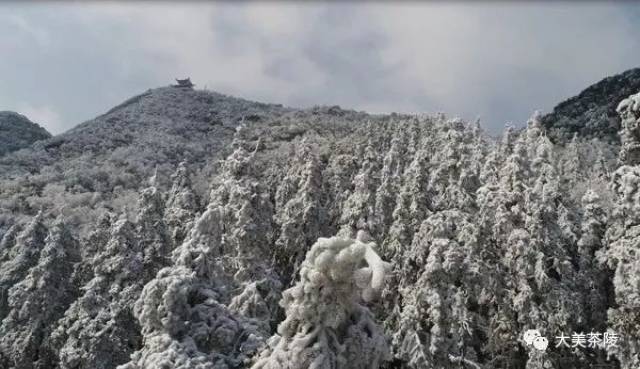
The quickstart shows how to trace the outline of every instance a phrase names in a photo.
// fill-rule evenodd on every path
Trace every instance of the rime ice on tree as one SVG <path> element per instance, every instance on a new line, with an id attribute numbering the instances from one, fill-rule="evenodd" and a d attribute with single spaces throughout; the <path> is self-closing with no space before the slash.
<path id="1" fill-rule="evenodd" d="M 366 234 L 360 232 L 357 240 L 338 238 L 320 238 L 308 253 L 300 272 L 300 281 L 293 287 L 284 292 L 282 301 L 287 317 L 278 327 L 278 334 L 271 339 L 268 347 L 252 368 L 257 369 L 341 369 L 377 369 L 388 356 L 387 342 L 374 321 L 369 310 L 361 304 L 361 300 L 370 301 L 381 292 L 388 266 L 375 252 L 373 243 L 368 243 Z"/>
<path id="2" fill-rule="evenodd" d="M 627 339 L 623 340 L 619 346 L 610 350 L 620 361 L 623 368 L 633 368 L 640 367 L 640 342 L 637 338 L 640 334 L 640 260 L 637 256 L 640 252 L 640 105 L 640 94 L 636 94 L 621 102 L 617 109 L 623 121 L 623 127 L 621 132 L 622 144 L 619 159 L 622 166 L 615 171 L 612 180 L 613 188 L 618 199 L 612 215 L 610 225 L 607 231 L 607 240 L 609 244 L 606 258 L 608 265 L 614 272 L 613 283 L 615 290 L 615 301 L 619 307 L 609 309 L 609 324 L 614 331 Z"/>

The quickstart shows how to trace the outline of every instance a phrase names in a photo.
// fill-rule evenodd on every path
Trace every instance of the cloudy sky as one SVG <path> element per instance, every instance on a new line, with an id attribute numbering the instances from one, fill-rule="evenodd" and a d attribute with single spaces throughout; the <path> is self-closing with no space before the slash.
<path id="1" fill-rule="evenodd" d="M 508 121 L 521 126 L 534 110 L 549 111 L 554 105 L 600 79 L 640 65 L 640 2 L 609 3 L 495 2 L 480 3 L 356 2 L 347 4 L 311 2 L 194 3 L 185 4 L 138 2 L 131 4 L 98 1 L 87 4 L 58 2 L 0 3 L 0 110 L 13 110 L 24 114 L 54 133 L 60 133 L 103 112 L 131 96 L 152 88 L 170 84 L 174 77 L 190 76 L 199 87 L 255 100 L 299 107 L 328 104 L 375 112 L 443 112 L 468 119 L 480 118 L 484 126 L 497 133 Z"/>

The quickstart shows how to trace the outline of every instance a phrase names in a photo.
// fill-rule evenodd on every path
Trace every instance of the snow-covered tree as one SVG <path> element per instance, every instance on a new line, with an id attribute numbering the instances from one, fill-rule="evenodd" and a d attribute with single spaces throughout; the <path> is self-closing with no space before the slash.
<path id="1" fill-rule="evenodd" d="M 493 223 L 493 237 L 498 241 L 506 241 L 509 237 L 511 231 L 524 226 L 524 204 L 524 196 L 529 176 L 528 164 L 526 161 L 526 149 L 522 143 L 518 142 L 513 148 L 513 152 L 507 159 L 501 169 L 499 182 L 496 188 L 497 194 L 495 214 L 495 220 Z"/>
<path id="2" fill-rule="evenodd" d="M 198 210 L 198 204 L 197 197 L 193 190 L 189 170 L 186 162 L 181 162 L 172 177 L 172 186 L 169 192 L 165 207 L 165 222 L 168 227 L 172 244 L 177 245 L 181 244 L 193 221 Z"/>
<path id="3" fill-rule="evenodd" d="M 223 163 L 221 185 L 213 191 L 209 207 L 219 209 L 223 232 L 220 246 L 224 268 L 224 276 L 230 276 L 228 288 L 237 291 L 228 303 L 234 312 L 249 314 L 246 318 L 261 318 L 267 326 L 273 325 L 277 310 L 277 303 L 282 286 L 274 267 L 263 262 L 273 257 L 273 250 L 268 246 L 273 244 L 273 222 L 274 210 L 269 194 L 257 179 L 257 169 L 254 162 L 256 151 L 249 153 L 240 145 Z M 256 302 L 267 306 L 257 310 L 250 307 Z M 260 316 L 251 316 L 254 312 Z"/>
<path id="4" fill-rule="evenodd" d="M 393 211 L 396 205 L 396 195 L 402 184 L 402 174 L 406 165 L 405 160 L 406 146 L 407 144 L 406 133 L 403 129 L 393 135 L 390 148 L 384 158 L 382 168 L 380 172 L 380 184 L 376 191 L 375 204 L 375 222 L 376 232 L 373 234 L 378 237 L 386 235 L 393 222 Z"/>
<path id="5" fill-rule="evenodd" d="M 94 257 L 103 250 L 109 240 L 110 232 L 113 222 L 117 220 L 117 216 L 110 212 L 105 212 L 101 214 L 93 228 L 93 230 L 82 243 L 83 244 L 80 250 L 82 258 L 89 260 Z"/>
<path id="6" fill-rule="evenodd" d="M 375 323 L 372 314 L 360 301 L 370 301 L 381 292 L 388 266 L 374 251 L 375 243 L 369 242 L 369 237 L 361 230 L 356 240 L 341 238 L 320 238 L 307 255 L 300 272 L 300 281 L 293 287 L 285 291 L 281 303 L 286 313 L 286 319 L 278 326 L 278 334 L 269 339 L 269 345 L 253 365 L 252 369 L 366 369 L 377 369 L 388 356 L 388 348 L 385 338 Z"/>
<path id="7" fill-rule="evenodd" d="M 58 220 L 52 229 L 41 252 L 37 265 L 30 269 L 28 275 L 9 290 L 8 301 L 9 313 L 0 326 L 0 364 L 12 366 L 16 368 L 50 368 L 56 365 L 56 352 L 46 341 L 52 330 L 52 323 L 62 316 L 75 297 L 77 286 L 72 285 L 71 277 L 74 269 L 74 264 L 80 260 L 78 244 L 62 221 Z"/>
<path id="8" fill-rule="evenodd" d="M 545 331 L 556 332 L 566 328 L 578 332 L 578 326 L 584 322 L 584 315 L 581 306 L 572 306 L 579 297 L 577 267 L 574 263 L 575 245 L 577 240 L 574 220 L 567 216 L 568 212 L 565 203 L 567 199 L 560 190 L 559 179 L 551 161 L 550 152 L 550 142 L 545 144 L 547 138 L 540 138 L 538 142 L 537 154 L 531 165 L 535 178 L 533 185 L 527 193 L 527 213 L 525 228 L 529 236 L 528 244 L 530 261 L 526 263 L 533 267 L 530 274 L 535 282 L 531 287 L 534 302 L 531 307 L 535 314 L 530 315 L 531 322 L 523 323 L 532 329 L 536 327 Z M 523 275 L 523 283 L 527 276 Z"/>
<path id="9" fill-rule="evenodd" d="M 5 232 L 0 240 L 0 267 L 6 261 L 10 258 L 11 251 L 15 245 L 18 236 L 22 230 L 22 226 L 19 224 L 14 224 Z"/>
<path id="10" fill-rule="evenodd" d="M 636 165 L 640 164 L 640 93 L 628 97 L 626 100 L 621 101 L 617 108 L 617 111 L 622 121 L 622 129 L 620 133 L 621 137 L 622 145 L 619 158 L 621 163 L 628 165 Z"/>
<path id="11" fill-rule="evenodd" d="M 145 287 L 135 305 L 135 315 L 140 324 L 145 343 L 122 368 L 161 368 L 169 364 L 174 368 L 192 369 L 199 368 L 238 368 L 265 342 L 276 314 L 275 309 L 281 288 L 279 281 L 273 270 L 265 262 L 270 257 L 268 245 L 272 244 L 272 224 L 273 210 L 269 196 L 257 179 L 257 171 L 254 165 L 255 152 L 249 152 L 244 148 L 248 145 L 241 130 L 236 135 L 234 152 L 222 162 L 219 184 L 211 193 L 211 199 L 206 211 L 197 219 L 185 240 L 173 253 L 169 266 L 162 269 Z"/>
<path id="12" fill-rule="evenodd" d="M 546 133 L 541 121 L 541 114 L 539 111 L 535 111 L 533 115 L 528 119 L 526 129 L 524 132 L 524 140 L 528 149 L 528 156 L 531 158 L 535 157 L 537 148 L 541 139 L 546 139 Z"/>
<path id="13" fill-rule="evenodd" d="M 427 189 L 428 199 L 431 209 L 435 211 L 450 209 L 471 210 L 475 207 L 474 195 L 478 187 L 479 163 L 473 161 L 474 151 L 473 145 L 478 143 L 474 138 L 473 130 L 467 127 L 464 122 L 458 119 L 447 122 L 444 128 L 443 137 L 444 143 L 434 159 L 435 164 L 433 172 L 429 177 L 429 181 Z"/>
<path id="14" fill-rule="evenodd" d="M 423 143 L 424 145 L 417 149 L 411 162 L 404 172 L 404 182 L 397 195 L 396 204 L 393 214 L 393 222 L 390 228 L 389 233 L 383 245 L 383 255 L 391 257 L 402 252 L 402 247 L 411 244 L 414 233 L 417 232 L 422 221 L 430 215 L 429 202 L 427 196 L 427 187 L 429 179 L 429 168 L 430 160 L 426 146 L 428 138 L 425 137 Z"/>
<path id="15" fill-rule="evenodd" d="M 126 219 L 120 219 L 112 226 L 109 240 L 103 250 L 97 254 L 92 262 L 95 266 L 93 279 L 83 286 L 81 296 L 69 308 L 58 322 L 58 326 L 52 334 L 52 342 L 59 351 L 60 367 L 64 369 L 108 369 L 127 361 L 129 356 L 140 343 L 139 329 L 132 312 L 132 306 L 143 287 L 143 252 L 135 236 L 134 225 Z"/>
<path id="16" fill-rule="evenodd" d="M 275 243 L 275 260 L 279 274 L 283 277 L 285 285 L 297 275 L 301 263 L 308 249 L 317 239 L 327 221 L 326 213 L 322 203 L 322 169 L 319 160 L 309 145 L 303 144 L 296 155 L 297 157 L 296 164 L 290 169 L 279 190 L 277 198 L 281 198 L 277 216 L 280 227 L 280 233 Z"/>
<path id="17" fill-rule="evenodd" d="M 640 260 L 635 256 L 639 251 L 638 230 L 640 226 L 640 166 L 622 166 L 614 174 L 613 178 L 614 188 L 618 198 L 607 233 L 608 250 L 606 260 L 609 267 L 614 271 L 613 284 L 615 292 L 615 302 L 618 307 L 609 310 L 609 325 L 614 332 L 625 337 L 635 337 L 640 334 L 640 289 L 637 276 L 640 275 Z M 624 368 L 631 368 L 640 366 L 640 347 L 637 340 L 628 339 L 623 341 L 613 352 Z"/>
<path id="18" fill-rule="evenodd" d="M 409 119 L 404 122 L 401 129 L 405 129 L 408 133 L 407 151 L 408 157 L 414 157 L 419 149 L 420 144 L 422 137 L 427 136 L 422 133 L 424 125 L 418 119 Z M 444 116 L 442 116 L 437 119 L 444 119 Z"/>
<path id="19" fill-rule="evenodd" d="M 507 125 L 503 133 L 500 143 L 499 147 L 500 159 L 503 161 L 507 159 L 513 152 L 516 141 L 518 135 L 515 130 L 515 128 L 511 125 Z"/>
<path id="20" fill-rule="evenodd" d="M 353 191 L 344 205 L 340 219 L 341 228 L 339 234 L 345 237 L 350 238 L 355 236 L 358 230 L 365 230 L 371 233 L 374 227 L 375 217 L 374 219 L 376 189 L 377 189 L 379 180 L 378 176 L 379 166 L 378 159 L 374 147 L 370 141 L 363 150 L 363 157 L 359 172 L 353 179 Z"/>
<path id="21" fill-rule="evenodd" d="M 572 186 L 577 185 L 582 175 L 583 170 L 584 160 L 581 156 L 582 156 L 580 148 L 582 144 L 578 137 L 577 132 L 566 146 L 560 164 L 562 178 L 567 184 L 567 186 Z"/>
<path id="22" fill-rule="evenodd" d="M 505 154 L 511 152 L 498 171 L 489 177 L 494 179 L 487 182 L 477 190 L 477 202 L 479 210 L 476 221 L 481 248 L 481 260 L 485 266 L 486 279 L 483 283 L 487 286 L 483 307 L 486 311 L 487 327 L 487 341 L 484 350 L 490 356 L 489 366 L 514 365 L 513 353 L 518 351 L 518 335 L 522 326 L 518 321 L 518 310 L 528 305 L 522 303 L 531 295 L 527 277 L 531 274 L 533 258 L 527 255 L 532 251 L 528 245 L 530 236 L 525 229 L 526 211 L 525 194 L 528 188 L 529 170 L 526 154 L 526 144 L 520 139 L 513 144 L 511 134 L 508 130 L 502 145 L 495 149 Z"/>
<path id="23" fill-rule="evenodd" d="M 612 213 L 609 227 L 606 236 L 608 247 L 606 260 L 609 268 L 614 271 L 613 284 L 615 292 L 615 302 L 617 307 L 610 309 L 608 313 L 608 325 L 614 333 L 626 338 L 615 347 L 610 348 L 612 352 L 620 362 L 622 368 L 634 368 L 640 366 L 640 341 L 632 338 L 640 336 L 640 283 L 638 277 L 640 273 L 640 260 L 637 256 L 640 251 L 639 243 L 640 215 L 640 143 L 638 132 L 640 125 L 640 94 L 630 96 L 619 104 L 618 111 L 623 121 L 623 125 L 621 133 L 622 143 L 619 160 L 623 165 L 616 170 L 612 179 L 613 189 L 617 197 L 617 202 Z"/>
<path id="24" fill-rule="evenodd" d="M 225 304 L 229 299 L 226 287 L 232 281 L 225 277 L 222 249 L 223 222 L 219 207 L 209 207 L 196 221 L 185 241 L 173 252 L 173 265 L 162 269 L 153 280 L 146 285 L 134 308 L 135 314 L 140 323 L 145 345 L 132 355 L 130 362 L 119 368 L 132 369 L 163 368 L 167 365 L 177 369 L 212 369 L 237 367 L 251 355 L 266 338 L 267 333 L 264 329 L 265 320 L 250 319 L 233 313 Z M 265 309 L 264 303 L 255 302 L 256 310 Z M 267 289 L 272 286 L 261 286 Z"/>
<path id="25" fill-rule="evenodd" d="M 498 180 L 500 165 L 498 158 L 498 151 L 494 147 L 487 155 L 480 171 L 479 178 L 481 186 L 496 184 Z"/>
<path id="26" fill-rule="evenodd" d="M 481 330 L 486 324 L 481 317 L 472 312 L 470 306 L 487 305 L 492 293 L 489 271 L 482 261 L 477 229 L 471 222 L 468 214 L 455 210 L 447 210 L 434 214 L 424 221 L 410 249 L 405 252 L 399 286 L 402 297 L 396 332 L 393 333 L 395 354 L 411 368 L 444 368 L 459 365 L 479 367 L 478 356 L 473 343 Z"/>
<path id="27" fill-rule="evenodd" d="M 73 283 L 79 286 L 85 286 L 94 276 L 96 265 L 92 262 L 99 261 L 95 256 L 103 251 L 109 240 L 112 226 L 117 217 L 113 214 L 109 212 L 101 214 L 92 232 L 90 232 L 86 239 L 80 241 L 80 254 L 83 262 L 78 263 L 75 269 L 73 279 Z"/>
<path id="28" fill-rule="evenodd" d="M 608 274 L 599 261 L 605 256 L 605 234 L 607 223 L 607 215 L 600 202 L 600 196 L 590 189 L 582 198 L 582 209 L 583 213 L 581 225 L 580 237 L 577 243 L 579 262 L 579 284 L 583 290 L 581 306 L 585 308 L 585 325 L 601 333 L 606 325 L 609 290 L 607 286 Z"/>
<path id="29" fill-rule="evenodd" d="M 353 179 L 357 173 L 358 165 L 358 160 L 351 153 L 338 152 L 330 157 L 328 164 L 323 171 L 322 175 L 323 181 L 323 191 L 325 194 L 323 206 L 326 210 L 329 223 L 328 229 L 333 234 L 337 233 L 340 226 L 339 221 L 343 212 L 343 208 L 352 191 L 352 185 Z"/>
<path id="30" fill-rule="evenodd" d="M 7 247 L 11 243 L 15 243 L 12 248 L 7 248 L 7 253 L 5 256 L 6 261 L 0 265 L 0 322 L 9 313 L 10 309 L 8 305 L 9 292 L 10 288 L 23 279 L 27 274 L 30 268 L 34 266 L 37 262 L 41 251 L 44 246 L 48 231 L 44 223 L 44 215 L 40 211 L 25 227 L 23 231 L 18 235 L 14 242 L 7 238 Z"/>
<path id="31" fill-rule="evenodd" d="M 164 201 L 160 192 L 156 187 L 152 186 L 141 191 L 136 220 L 135 225 L 138 247 L 142 251 L 143 257 L 143 278 L 145 282 L 154 277 L 158 270 L 167 264 L 172 245 L 167 226 L 164 221 Z"/>
<path id="32" fill-rule="evenodd" d="M 269 195 L 261 183 L 256 180 L 256 169 L 253 164 L 255 152 L 248 152 L 240 145 L 222 164 L 221 185 L 212 191 L 210 206 L 221 207 L 224 234 L 222 246 L 233 262 L 229 267 L 235 273 L 239 272 L 238 277 L 242 280 L 252 279 L 246 274 L 260 273 L 260 271 L 250 269 L 256 266 L 255 261 L 268 259 L 270 255 L 267 245 L 271 244 L 273 235 L 273 207 Z"/>

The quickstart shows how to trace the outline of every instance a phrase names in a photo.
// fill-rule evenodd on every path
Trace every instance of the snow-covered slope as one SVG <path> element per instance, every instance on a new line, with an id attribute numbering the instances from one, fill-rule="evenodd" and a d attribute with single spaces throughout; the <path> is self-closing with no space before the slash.
<path id="1" fill-rule="evenodd" d="M 227 144 L 237 124 L 244 119 L 257 120 L 282 114 L 287 110 L 277 106 L 250 102 L 209 92 L 172 88 L 160 88 L 152 90 L 130 99 L 106 113 L 65 133 L 39 143 L 29 150 L 4 158 L 0 164 L 6 172 L 16 173 L 25 172 L 42 172 L 49 164 L 63 162 L 69 167 L 106 162 L 136 161 L 135 166 L 144 167 L 150 163 L 170 163 L 174 165 L 184 159 L 201 161 L 204 154 Z"/>
<path id="2" fill-rule="evenodd" d="M 277 148 L 280 142 L 287 142 L 309 130 L 328 137 L 339 136 L 352 129 L 354 121 L 364 121 L 365 114 L 342 110 L 338 107 L 297 110 L 276 105 L 259 103 L 231 97 L 213 92 L 166 87 L 151 90 L 128 100 L 108 112 L 65 133 L 36 143 L 31 147 L 0 158 L 0 235 L 14 218 L 19 219 L 23 214 L 33 215 L 42 207 L 48 209 L 65 206 L 68 210 L 82 204 L 92 208 L 105 206 L 119 211 L 125 208 L 132 214 L 136 210 L 130 207 L 136 203 L 130 200 L 154 172 L 158 173 L 160 185 L 169 186 L 168 179 L 179 162 L 186 161 L 204 178 L 196 180 L 196 186 L 200 193 L 208 192 L 207 177 L 217 170 L 218 161 L 230 153 L 230 145 L 237 126 L 243 124 L 250 124 L 265 128 L 264 141 L 271 148 Z M 57 199 L 40 195 L 44 193 L 55 192 Z"/>
<path id="3" fill-rule="evenodd" d="M 500 141 L 489 138 L 478 125 L 439 115 L 373 115 L 330 107 L 298 109 L 252 102 L 205 91 L 162 87 L 133 98 L 101 116 L 66 133 L 0 158 L 0 195 L 0 368 L 121 369 L 197 369 L 284 368 L 288 369 L 577 368 L 609 363 L 615 369 L 639 368 L 640 319 L 638 241 L 640 222 L 640 117 L 636 96 L 616 104 L 621 122 L 620 146 L 578 136 L 561 145 L 553 143 L 539 115 L 532 116 L 524 130 L 507 129 Z M 619 334 L 617 345 L 576 350 L 553 347 L 556 335 L 593 331 Z M 550 342 L 545 354 L 522 340 L 523 333 L 534 328 Z"/>

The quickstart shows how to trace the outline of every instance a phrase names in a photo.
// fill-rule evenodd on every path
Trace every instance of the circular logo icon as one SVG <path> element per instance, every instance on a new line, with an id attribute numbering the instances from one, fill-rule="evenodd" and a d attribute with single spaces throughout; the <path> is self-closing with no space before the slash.
<path id="1" fill-rule="evenodd" d="M 536 338 L 541 336 L 540 332 L 536 329 L 531 329 L 524 332 L 523 339 L 526 344 L 527 345 L 531 346 Z"/>
<path id="2" fill-rule="evenodd" d="M 541 336 L 537 337 L 533 340 L 533 347 L 538 350 L 541 351 L 545 351 L 548 346 L 548 341 L 546 337 L 539 337 Z"/>

